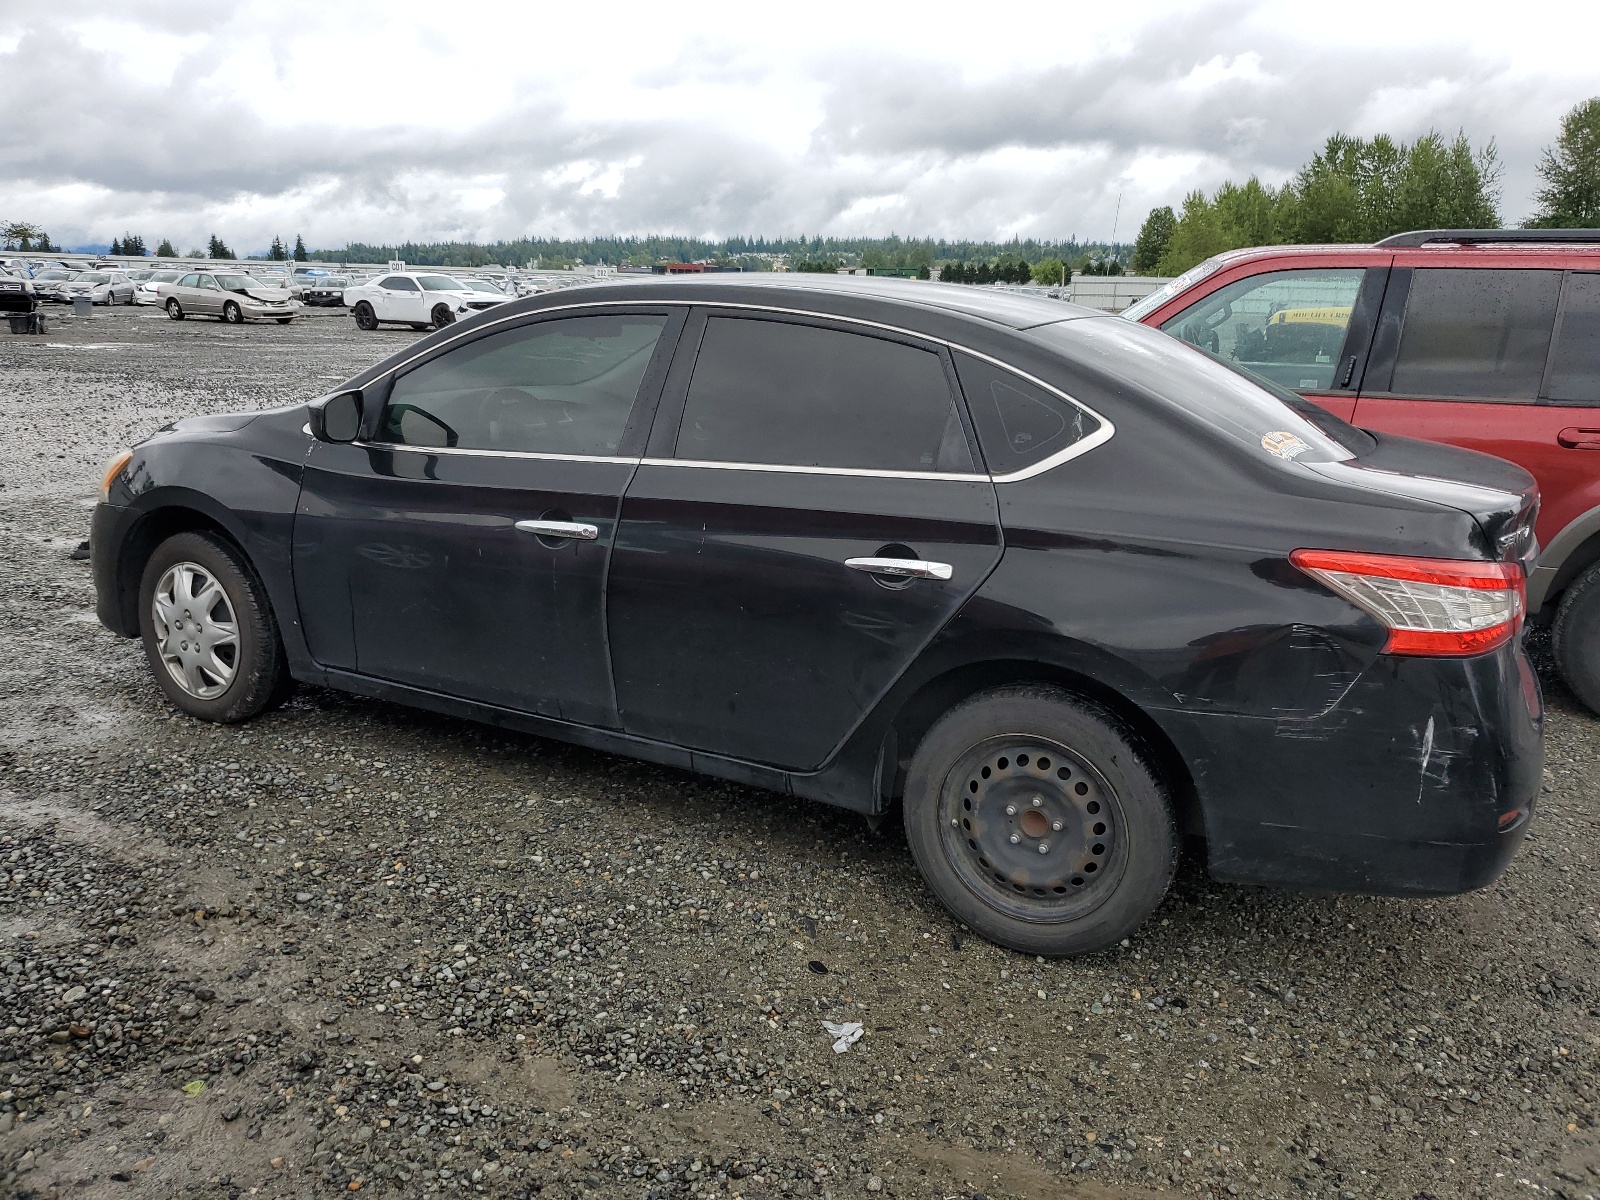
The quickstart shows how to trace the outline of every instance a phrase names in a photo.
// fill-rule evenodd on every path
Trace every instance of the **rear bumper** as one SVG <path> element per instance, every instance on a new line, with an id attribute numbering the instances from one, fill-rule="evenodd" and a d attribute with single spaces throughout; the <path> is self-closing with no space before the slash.
<path id="1" fill-rule="evenodd" d="M 1485 887 L 1505 870 L 1525 835 L 1543 776 L 1542 699 L 1519 639 L 1495 652 L 1469 659 L 1378 658 L 1328 711 L 1305 719 L 1159 713 L 1191 767 L 1204 814 L 1211 872 L 1220 880 L 1393 896 L 1449 894 Z"/>

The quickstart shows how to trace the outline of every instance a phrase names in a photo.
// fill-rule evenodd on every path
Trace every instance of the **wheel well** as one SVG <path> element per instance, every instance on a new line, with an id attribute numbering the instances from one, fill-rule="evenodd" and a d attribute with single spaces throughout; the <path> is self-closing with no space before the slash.
<path id="1" fill-rule="evenodd" d="M 1169 737 L 1145 711 L 1122 694 L 1095 679 L 1053 664 L 1024 660 L 974 663 L 931 679 L 909 698 L 894 717 L 892 738 L 897 764 L 891 788 L 884 800 L 898 799 L 903 793 L 910 762 L 924 735 L 943 714 L 972 695 L 1000 686 L 1033 682 L 1053 684 L 1110 710 L 1136 732 L 1171 793 L 1180 829 L 1188 836 L 1204 838 L 1203 814 L 1190 770 Z"/>
<path id="2" fill-rule="evenodd" d="M 179 533 L 198 531 L 211 533 L 228 542 L 243 554 L 243 549 L 220 522 L 198 510 L 184 507 L 163 507 L 152 511 L 135 524 L 123 542 L 116 570 L 116 583 L 118 610 L 124 629 L 136 632 L 139 628 L 138 607 L 139 589 L 145 567 L 157 547 L 168 538 Z"/>
<path id="3" fill-rule="evenodd" d="M 1600 559 L 1600 532 L 1596 532 L 1578 545 L 1562 562 L 1540 608 L 1552 608 L 1564 590 L 1581 574 Z"/>

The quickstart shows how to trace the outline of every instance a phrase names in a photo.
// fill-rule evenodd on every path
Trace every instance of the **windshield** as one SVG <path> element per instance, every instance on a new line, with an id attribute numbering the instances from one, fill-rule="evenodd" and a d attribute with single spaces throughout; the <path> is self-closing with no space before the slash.
<path id="1" fill-rule="evenodd" d="M 263 289 L 269 286 L 252 277 L 245 275 L 217 275 L 216 279 L 219 285 L 226 290 L 235 291 L 241 291 L 249 289 Z"/>
<path id="2" fill-rule="evenodd" d="M 428 275 L 416 277 L 424 290 L 433 291 L 459 291 L 466 290 L 460 282 L 448 277 Z"/>
<path id="3" fill-rule="evenodd" d="M 85 272 L 75 277 L 73 282 L 82 282 L 98 284 L 111 282 L 109 276 L 101 273 L 91 272 Z"/>
<path id="4" fill-rule="evenodd" d="M 1223 256 L 1218 255 L 1195 266 L 1128 308 L 1119 314 L 1124 319 L 1135 322 L 1141 321 L 1145 316 L 1159 308 L 1174 296 L 1215 272 L 1223 265 Z"/>
<path id="5" fill-rule="evenodd" d="M 39 280 L 67 280 L 73 277 L 70 272 L 59 270 L 50 270 L 38 274 L 35 278 Z"/>
<path id="6" fill-rule="evenodd" d="M 148 282 L 172 282 L 177 280 L 182 277 L 182 272 L 169 271 L 153 273 Z"/>
<path id="7" fill-rule="evenodd" d="M 468 280 L 466 283 L 467 287 L 475 291 L 485 292 L 500 295 L 504 294 L 500 288 L 496 287 L 493 283 L 481 280 Z"/>
<path id="8" fill-rule="evenodd" d="M 1177 409 L 1194 416 L 1257 455 L 1286 461 L 1333 462 L 1348 460 L 1369 445 L 1371 438 L 1299 397 L 1158 330 L 1114 320 L 1088 318 L 1039 327 L 1029 333 L 1144 390 Z"/>

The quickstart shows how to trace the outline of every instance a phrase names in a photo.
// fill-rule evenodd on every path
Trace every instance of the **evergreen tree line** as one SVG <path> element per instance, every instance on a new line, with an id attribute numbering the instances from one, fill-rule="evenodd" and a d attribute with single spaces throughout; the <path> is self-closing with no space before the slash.
<path id="1" fill-rule="evenodd" d="M 1023 284 L 1032 281 L 1032 266 L 1019 258 L 992 264 L 984 262 L 974 264 L 953 262 L 941 269 L 940 280 L 946 282 L 976 284 L 1005 283 L 1010 284 Z"/>
<path id="2" fill-rule="evenodd" d="M 1150 212 L 1134 244 L 1132 263 L 1135 274 L 1176 275 L 1220 252 L 1241 247 L 1297 243 L 1369 243 L 1403 231 L 1436 228 L 1499 228 L 1499 185 L 1502 169 L 1493 140 L 1475 150 L 1463 132 L 1449 140 L 1432 131 L 1409 144 L 1383 135 L 1367 139 L 1337 134 L 1290 180 L 1277 189 L 1253 177 L 1241 185 L 1228 180 L 1209 196 L 1198 190 L 1187 195 L 1179 212 L 1163 206 Z M 1580 103 L 1563 118 L 1556 144 L 1546 150 L 1538 168 L 1542 183 L 1528 227 L 1600 227 L 1600 97 Z"/>

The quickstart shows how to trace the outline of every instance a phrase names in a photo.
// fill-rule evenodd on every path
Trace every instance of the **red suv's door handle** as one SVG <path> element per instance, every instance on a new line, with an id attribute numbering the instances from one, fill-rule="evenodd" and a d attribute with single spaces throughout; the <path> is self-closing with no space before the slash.
<path id="1" fill-rule="evenodd" d="M 1567 427 L 1559 431 L 1556 437 L 1557 442 L 1564 447 L 1578 449 L 1600 450 L 1600 428 Z"/>

